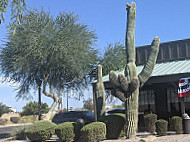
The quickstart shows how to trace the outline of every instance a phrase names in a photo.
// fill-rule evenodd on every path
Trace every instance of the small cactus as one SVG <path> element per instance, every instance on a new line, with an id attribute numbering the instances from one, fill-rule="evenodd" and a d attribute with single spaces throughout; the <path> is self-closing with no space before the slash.
<path id="1" fill-rule="evenodd" d="M 158 37 L 154 38 L 154 39 L 151 45 L 151 52 L 147 61 L 143 69 L 139 75 L 137 75 L 137 73 L 135 61 L 136 60 L 135 53 L 135 29 L 136 9 L 136 5 L 133 1 L 131 4 L 127 4 L 127 21 L 126 42 L 126 49 L 127 61 L 125 71 L 125 75 L 121 74 L 117 76 L 114 71 L 110 71 L 109 76 L 110 83 L 114 86 L 114 91 L 112 91 L 112 95 L 116 96 L 117 97 L 123 102 L 125 102 L 126 112 L 126 138 L 131 138 L 136 137 L 137 126 L 138 122 L 138 105 L 139 87 L 142 87 L 145 82 L 147 81 L 151 74 L 155 65 L 159 49 L 159 45 L 160 41 Z"/>
<path id="2" fill-rule="evenodd" d="M 103 116 L 105 113 L 105 90 L 102 78 L 102 67 L 99 63 L 98 68 L 98 78 L 96 86 L 97 92 L 96 91 L 97 95 L 97 118 L 99 121 L 100 116 Z"/>

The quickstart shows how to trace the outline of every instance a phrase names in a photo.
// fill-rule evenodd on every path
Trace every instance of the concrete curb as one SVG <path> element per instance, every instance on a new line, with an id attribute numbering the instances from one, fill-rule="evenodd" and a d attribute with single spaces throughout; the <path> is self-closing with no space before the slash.
<path id="1" fill-rule="evenodd" d="M 17 123 L 19 124 L 6 125 L 0 125 L 0 128 L 11 127 L 17 126 L 21 126 L 30 125 L 34 123 Z"/>

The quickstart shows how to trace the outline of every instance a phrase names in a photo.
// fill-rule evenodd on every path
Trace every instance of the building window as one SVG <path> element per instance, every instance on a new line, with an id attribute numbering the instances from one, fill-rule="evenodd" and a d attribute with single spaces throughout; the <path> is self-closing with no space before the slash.
<path id="1" fill-rule="evenodd" d="M 144 91 L 140 91 L 139 96 L 139 105 L 156 104 L 155 103 L 155 99 L 154 90 L 142 90 Z"/>
<path id="2" fill-rule="evenodd" d="M 139 96 L 139 107 L 140 105 L 139 110 L 141 112 L 155 112 L 155 97 L 154 90 L 142 90 L 144 91 L 140 91 Z"/>
<path id="3" fill-rule="evenodd" d="M 172 114 L 170 115 L 180 115 L 181 113 L 181 107 L 182 103 L 181 103 L 183 100 L 183 98 L 179 98 L 178 95 L 177 88 L 167 88 L 167 93 L 168 107 L 168 112 Z"/>

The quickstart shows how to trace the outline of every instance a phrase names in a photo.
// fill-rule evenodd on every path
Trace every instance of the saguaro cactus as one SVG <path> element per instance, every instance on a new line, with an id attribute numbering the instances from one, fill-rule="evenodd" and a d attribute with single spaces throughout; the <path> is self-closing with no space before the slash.
<path id="1" fill-rule="evenodd" d="M 137 75 L 137 73 L 135 61 L 136 60 L 135 53 L 135 31 L 136 9 L 136 5 L 133 1 L 131 4 L 127 4 L 127 20 L 126 41 L 126 48 L 127 62 L 125 70 L 125 75 L 121 74 L 117 75 L 113 72 L 115 71 L 110 71 L 109 75 L 110 83 L 114 86 L 114 90 L 112 94 L 113 95 L 117 97 L 123 102 L 125 102 L 126 112 L 126 136 L 127 138 L 131 138 L 136 137 L 137 126 L 138 122 L 138 105 L 139 87 L 143 86 L 143 84 L 147 81 L 151 74 L 155 65 L 157 57 L 159 50 L 159 45 L 160 41 L 158 37 L 154 38 L 151 45 L 151 52 L 145 65 L 143 69 L 139 75 Z"/>
<path id="2" fill-rule="evenodd" d="M 105 114 L 105 90 L 102 78 L 102 67 L 99 63 L 98 68 L 98 78 L 96 86 L 97 92 L 96 91 L 97 95 L 97 119 L 99 119 L 99 117 Z"/>

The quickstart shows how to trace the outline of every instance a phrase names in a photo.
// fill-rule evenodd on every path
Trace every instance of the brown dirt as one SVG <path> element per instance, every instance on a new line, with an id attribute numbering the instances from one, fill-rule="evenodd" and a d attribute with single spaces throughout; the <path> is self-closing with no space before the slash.
<path id="1" fill-rule="evenodd" d="M 7 124 L 3 125 L 0 125 L 0 127 L 14 124 L 14 122 L 13 124 L 10 120 L 11 117 L 20 117 L 19 113 L 5 113 L 7 114 L 3 114 L 0 118 L 7 119 L 8 120 Z"/>

